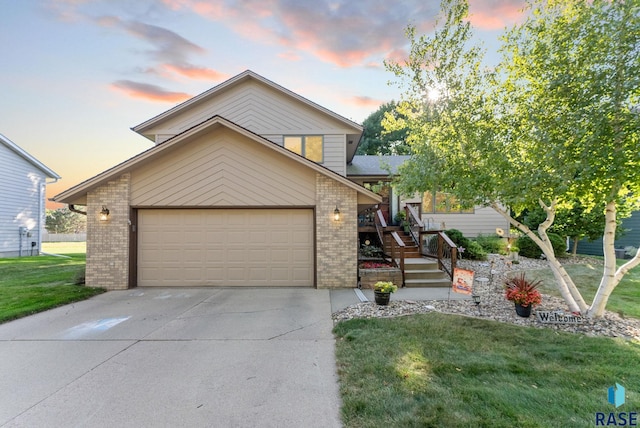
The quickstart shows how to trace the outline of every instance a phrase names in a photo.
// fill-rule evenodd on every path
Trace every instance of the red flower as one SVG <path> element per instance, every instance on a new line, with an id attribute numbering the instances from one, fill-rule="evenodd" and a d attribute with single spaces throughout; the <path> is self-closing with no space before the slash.
<path id="1" fill-rule="evenodd" d="M 533 282 L 526 279 L 524 273 L 520 274 L 522 275 L 509 278 L 505 281 L 505 298 L 516 303 L 526 307 L 530 305 L 535 306 L 539 305 L 542 301 L 542 297 L 540 293 L 536 288 L 543 282 L 539 280 Z"/>

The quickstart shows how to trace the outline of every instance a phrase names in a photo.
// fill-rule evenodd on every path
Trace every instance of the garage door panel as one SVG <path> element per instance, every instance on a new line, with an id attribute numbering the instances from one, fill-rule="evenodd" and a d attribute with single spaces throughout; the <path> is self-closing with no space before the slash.
<path id="1" fill-rule="evenodd" d="M 209 210 L 205 209 L 181 210 L 139 210 L 138 263 L 138 284 L 142 286 L 295 286 L 312 286 L 314 257 L 313 246 L 313 212 L 309 209 L 280 210 L 258 209 Z"/>

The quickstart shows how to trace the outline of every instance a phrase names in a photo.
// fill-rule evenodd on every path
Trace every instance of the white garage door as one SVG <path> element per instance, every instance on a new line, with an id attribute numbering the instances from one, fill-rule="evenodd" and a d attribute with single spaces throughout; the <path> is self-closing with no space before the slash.
<path id="1" fill-rule="evenodd" d="M 140 210 L 138 214 L 138 286 L 313 286 L 313 247 L 313 211 L 308 209 L 159 209 L 155 210 Z"/>

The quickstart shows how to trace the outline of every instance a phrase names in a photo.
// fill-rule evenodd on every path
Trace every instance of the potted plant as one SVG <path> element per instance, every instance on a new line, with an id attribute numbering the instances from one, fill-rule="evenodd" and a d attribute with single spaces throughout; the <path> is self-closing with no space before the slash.
<path id="1" fill-rule="evenodd" d="M 374 284 L 374 290 L 375 300 L 376 304 L 381 305 L 388 305 L 390 298 L 390 294 L 396 291 L 398 287 L 389 281 L 379 281 Z"/>
<path id="2" fill-rule="evenodd" d="M 525 272 L 520 275 L 508 278 L 505 281 L 505 299 L 515 302 L 516 313 L 522 317 L 530 317 L 532 307 L 540 304 L 542 299 L 541 293 L 536 288 L 543 282 L 540 280 L 534 281 L 530 281 L 525 278 Z"/>

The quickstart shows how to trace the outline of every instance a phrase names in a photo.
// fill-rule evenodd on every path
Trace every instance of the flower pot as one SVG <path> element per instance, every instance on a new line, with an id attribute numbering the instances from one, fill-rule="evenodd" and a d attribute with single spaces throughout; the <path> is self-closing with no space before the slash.
<path id="1" fill-rule="evenodd" d="M 375 299 L 376 304 L 381 305 L 388 305 L 390 300 L 390 292 L 384 292 L 374 291 Z"/>
<path id="2" fill-rule="evenodd" d="M 521 304 L 516 303 L 515 306 L 516 313 L 518 316 L 527 318 L 531 316 L 532 306 L 530 305 L 526 306 L 522 306 Z"/>

